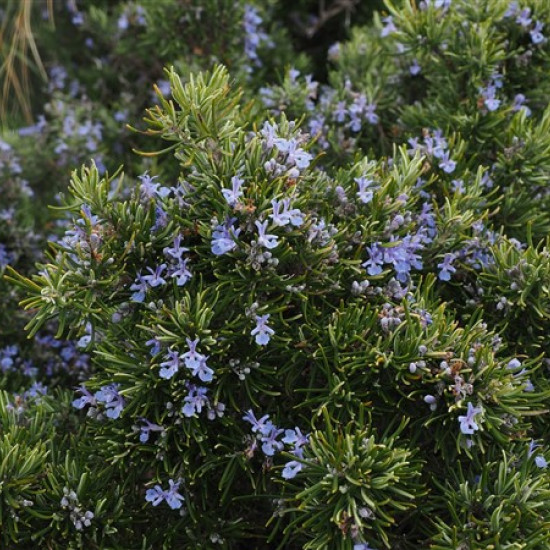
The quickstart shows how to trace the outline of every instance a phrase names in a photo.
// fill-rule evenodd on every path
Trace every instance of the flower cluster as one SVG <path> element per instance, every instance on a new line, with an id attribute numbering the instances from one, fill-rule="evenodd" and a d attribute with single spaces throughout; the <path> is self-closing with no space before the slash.
<path id="1" fill-rule="evenodd" d="M 178 492 L 181 481 L 175 482 L 171 479 L 168 480 L 169 488 L 164 491 L 160 485 L 156 485 L 152 488 L 148 489 L 146 492 L 145 500 L 154 506 L 158 506 L 161 502 L 165 501 L 172 510 L 180 509 L 185 501 L 185 498 Z"/>
<path id="2" fill-rule="evenodd" d="M 79 398 L 73 400 L 72 405 L 77 409 L 82 409 L 86 406 L 91 406 L 88 410 L 88 415 L 100 419 L 105 416 L 111 419 L 118 419 L 125 405 L 125 400 L 123 396 L 118 393 L 119 384 L 112 384 L 101 387 L 95 394 L 91 394 L 84 385 L 80 386 L 77 390 L 83 395 Z"/>
<path id="3" fill-rule="evenodd" d="M 277 453 L 285 450 L 285 445 L 291 446 L 287 451 L 300 459 L 304 460 L 304 447 L 308 445 L 309 435 L 304 435 L 299 428 L 285 430 L 277 428 L 269 419 L 269 415 L 264 415 L 258 420 L 251 409 L 245 415 L 243 419 L 252 425 L 251 430 L 255 437 L 252 446 L 252 453 L 258 443 L 261 443 L 261 449 L 266 457 L 272 457 Z M 304 463 L 299 460 L 294 459 L 286 463 L 281 474 L 284 479 L 292 479 L 303 469 Z"/>

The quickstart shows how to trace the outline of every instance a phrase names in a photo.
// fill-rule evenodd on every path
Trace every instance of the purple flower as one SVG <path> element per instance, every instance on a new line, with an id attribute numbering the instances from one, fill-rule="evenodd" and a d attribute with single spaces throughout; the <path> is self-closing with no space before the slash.
<path id="1" fill-rule="evenodd" d="M 153 506 L 157 506 L 163 501 L 165 497 L 165 493 L 159 485 L 156 485 L 152 488 L 147 490 L 145 498 L 147 502 L 151 502 Z"/>
<path id="2" fill-rule="evenodd" d="M 365 106 L 365 117 L 367 121 L 371 124 L 376 125 L 379 121 L 379 117 L 375 112 L 376 108 L 377 108 L 376 104 L 372 103 Z"/>
<path id="3" fill-rule="evenodd" d="M 440 156 L 439 168 L 440 168 L 445 172 L 449 174 L 453 172 L 455 170 L 456 166 L 456 162 L 449 158 L 449 153 L 450 152 L 446 151 Z"/>
<path id="4" fill-rule="evenodd" d="M 141 180 L 140 191 L 141 198 L 148 201 L 152 199 L 159 191 L 160 183 L 155 181 L 159 176 L 149 176 L 147 171 L 142 175 L 137 178 Z"/>
<path id="5" fill-rule="evenodd" d="M 175 260 L 182 260 L 182 254 L 189 251 L 189 249 L 181 246 L 181 243 L 183 238 L 181 235 L 177 235 L 174 239 L 173 243 L 173 247 L 165 247 L 163 250 L 165 256 L 169 257 Z"/>
<path id="6" fill-rule="evenodd" d="M 168 491 L 166 491 L 164 496 L 165 500 L 171 509 L 177 509 L 181 508 L 183 501 L 185 500 L 183 496 L 178 493 L 179 486 L 181 482 L 174 483 L 173 479 L 169 479 L 169 487 Z"/>
<path id="7" fill-rule="evenodd" d="M 82 385 L 77 389 L 82 395 L 82 397 L 76 399 L 72 402 L 72 406 L 80 410 L 87 405 L 96 406 L 96 398 L 86 389 L 84 385 Z"/>
<path id="8" fill-rule="evenodd" d="M 283 469 L 281 474 L 284 479 L 293 479 L 303 468 L 305 464 L 295 460 L 293 460 L 286 463 Z"/>
<path id="9" fill-rule="evenodd" d="M 168 350 L 166 357 L 165 355 L 166 360 L 160 364 L 159 376 L 164 379 L 169 379 L 173 377 L 175 373 L 179 371 L 179 364 L 180 358 L 178 352 L 173 350 Z"/>
<path id="10" fill-rule="evenodd" d="M 118 384 L 111 384 L 106 386 L 102 386 L 99 391 L 95 393 L 96 400 L 104 404 L 106 410 L 105 415 L 112 419 L 118 419 L 125 405 L 125 400 L 118 392 Z"/>
<path id="11" fill-rule="evenodd" d="M 270 314 L 260 316 L 256 315 L 256 326 L 251 332 L 251 336 L 255 336 L 255 340 L 258 345 L 267 345 L 270 340 L 271 336 L 276 332 L 266 324 L 270 316 Z"/>
<path id="12" fill-rule="evenodd" d="M 238 236 L 241 230 L 240 228 L 235 229 L 232 225 L 236 218 L 226 220 L 225 225 L 218 225 L 212 234 L 212 241 L 211 248 L 214 255 L 222 255 L 236 248 L 237 244 L 235 240 Z"/>
<path id="13" fill-rule="evenodd" d="M 534 28 L 528 32 L 530 32 L 531 39 L 534 44 L 540 44 L 544 42 L 546 40 L 543 34 L 542 35 L 542 30 L 544 26 L 544 24 L 539 21 L 537 21 Z"/>
<path id="14" fill-rule="evenodd" d="M 460 428 L 462 433 L 466 435 L 470 435 L 479 429 L 479 427 L 475 420 L 475 416 L 482 413 L 483 411 L 482 407 L 473 407 L 472 403 L 468 402 L 467 412 L 465 416 L 459 416 L 458 420 L 460 423 Z"/>
<path id="15" fill-rule="evenodd" d="M 548 465 L 548 463 L 544 457 L 540 455 L 539 455 L 535 457 L 535 464 L 540 468 L 546 468 Z M 533 439 L 530 443 L 528 453 L 528 457 L 531 457 L 534 453 L 536 448 L 541 446 L 539 445 L 541 444 L 536 444 L 534 440 Z"/>
<path id="16" fill-rule="evenodd" d="M 140 418 L 144 425 L 140 427 L 140 442 L 145 443 L 149 440 L 150 432 L 162 432 L 163 428 L 160 426 L 151 422 L 144 418 Z"/>
<path id="17" fill-rule="evenodd" d="M 189 261 L 189 257 L 188 259 L 182 260 L 180 258 L 178 266 L 174 269 L 170 271 L 170 276 L 176 279 L 177 286 L 182 286 L 186 284 L 192 276 L 192 274 L 187 267 Z"/>
<path id="18" fill-rule="evenodd" d="M 166 268 L 166 264 L 163 263 L 157 266 L 154 270 L 148 266 L 147 269 L 151 275 L 144 275 L 141 279 L 147 283 L 150 287 L 155 288 L 166 284 L 166 281 L 161 277 L 162 273 Z"/>
<path id="19" fill-rule="evenodd" d="M 271 425 L 270 431 L 261 436 L 262 450 L 266 456 L 273 456 L 275 452 L 283 450 L 284 446 L 282 442 L 277 440 L 278 436 L 283 433 L 283 430 Z"/>
<path id="20" fill-rule="evenodd" d="M 385 37 L 392 33 L 396 32 L 397 28 L 394 23 L 393 20 L 392 16 L 389 16 L 382 18 L 383 27 L 381 31 L 381 37 Z"/>
<path id="21" fill-rule="evenodd" d="M 518 2 L 514 0 L 512 0 L 509 4 L 508 8 L 503 17 L 507 18 L 512 17 L 513 17 L 517 14 L 519 9 Z"/>
<path id="22" fill-rule="evenodd" d="M 274 138 L 274 144 L 280 152 L 286 155 L 285 163 L 289 166 L 295 166 L 300 170 L 306 169 L 309 165 L 313 157 L 303 149 L 298 147 L 297 141 L 293 138 L 288 140 L 284 138 Z"/>
<path id="23" fill-rule="evenodd" d="M 498 109 L 502 100 L 496 98 L 496 93 L 497 87 L 494 83 L 484 88 L 480 88 L 479 91 L 481 95 L 485 105 L 488 110 L 492 112 Z"/>
<path id="24" fill-rule="evenodd" d="M 278 244 L 278 237 L 273 234 L 266 234 L 268 219 L 263 222 L 256 220 L 255 224 L 258 230 L 258 235 L 257 242 L 259 246 L 262 246 L 268 249 L 274 249 Z"/>
<path id="25" fill-rule="evenodd" d="M 174 483 L 173 479 L 169 479 L 169 489 L 165 492 L 159 485 L 155 485 L 154 488 L 146 490 L 146 501 L 151 502 L 153 506 L 158 506 L 164 499 L 169 506 L 172 509 L 180 509 L 184 500 L 185 500 L 183 496 L 178 493 L 179 486 L 181 482 Z"/>
<path id="26" fill-rule="evenodd" d="M 514 111 L 524 110 L 526 116 L 530 116 L 532 113 L 530 108 L 523 104 L 526 102 L 526 98 L 524 94 L 519 93 L 515 95 L 514 99 L 513 108 Z"/>
<path id="27" fill-rule="evenodd" d="M 200 380 L 204 382 L 208 382 L 212 381 L 214 371 L 208 367 L 207 362 L 208 356 L 201 356 L 199 363 L 197 367 L 191 369 L 193 376 L 198 376 Z"/>
<path id="28" fill-rule="evenodd" d="M 263 20 L 259 15 L 257 9 L 249 4 L 245 4 L 244 9 L 243 25 L 244 31 L 244 51 L 245 55 L 253 65 L 260 67 L 262 64 L 257 53 L 257 49 L 261 43 L 265 43 L 269 48 L 273 45 L 267 34 L 259 28 Z M 248 73 L 252 73 L 252 67 L 250 66 L 246 68 Z"/>
<path id="29" fill-rule="evenodd" d="M 191 417 L 195 415 L 195 413 L 200 414 L 202 408 L 208 404 L 208 398 L 206 397 L 207 389 L 208 388 L 196 386 L 193 384 L 187 384 L 188 390 L 189 390 L 188 395 L 184 397 L 184 405 L 181 410 L 182 414 L 187 417 Z"/>
<path id="30" fill-rule="evenodd" d="M 365 178 L 364 176 L 358 178 L 354 178 L 355 182 L 358 184 L 359 190 L 357 193 L 358 198 L 360 199 L 362 203 L 366 204 L 372 201 L 373 197 L 373 193 L 374 189 L 369 187 L 373 184 L 373 180 Z"/>
<path id="31" fill-rule="evenodd" d="M 516 22 L 520 25 L 525 28 L 529 27 L 532 21 L 532 20 L 530 16 L 531 12 L 531 8 L 524 8 L 516 18 Z"/>
<path id="32" fill-rule="evenodd" d="M 269 415 L 265 415 L 258 420 L 255 416 L 252 410 L 250 408 L 243 417 L 243 421 L 244 420 L 252 424 L 252 433 L 259 433 L 264 435 L 269 433 L 271 429 L 272 424 L 269 420 Z"/>
<path id="33" fill-rule="evenodd" d="M 451 181 L 451 185 L 454 192 L 457 193 L 462 194 L 466 192 L 464 181 L 461 179 L 456 179 Z"/>
<path id="34" fill-rule="evenodd" d="M 228 204 L 233 207 L 235 206 L 239 199 L 243 194 L 241 187 L 244 181 L 244 180 L 234 175 L 231 179 L 232 189 L 222 189 L 222 193 Z"/>
<path id="35" fill-rule="evenodd" d="M 370 247 L 366 248 L 367 252 L 369 255 L 369 259 L 362 264 L 363 267 L 367 268 L 367 273 L 372 276 L 375 276 L 381 274 L 383 270 L 384 258 L 383 250 L 379 243 L 373 243 Z"/>
<path id="36" fill-rule="evenodd" d="M 344 122 L 346 117 L 348 113 L 346 106 L 346 103 L 343 101 L 339 101 L 334 108 L 333 117 L 336 122 Z"/>
<path id="37" fill-rule="evenodd" d="M 161 344 L 159 340 L 155 337 L 146 342 L 146 346 L 151 346 L 150 355 L 153 356 L 157 355 L 161 350 Z"/>
<path id="38" fill-rule="evenodd" d="M 418 75 L 421 71 L 421 67 L 418 62 L 417 59 L 414 59 L 412 64 L 409 68 L 409 70 L 410 74 L 414 76 Z"/>
<path id="39" fill-rule="evenodd" d="M 449 281 L 451 278 L 451 274 L 456 272 L 456 268 L 451 265 L 456 258 L 456 254 L 452 253 L 446 253 L 444 257 L 443 261 L 436 266 L 441 269 L 438 275 L 438 278 L 443 281 Z"/>
<path id="40" fill-rule="evenodd" d="M 195 350 L 199 342 L 199 337 L 193 341 L 186 337 L 186 341 L 189 347 L 189 351 L 185 352 L 180 358 L 184 360 L 186 368 L 191 370 L 195 370 L 199 368 L 201 362 L 204 357 L 205 356 Z"/>
<path id="41" fill-rule="evenodd" d="M 275 225 L 280 226 L 284 226 L 290 223 L 295 226 L 299 226 L 303 224 L 304 219 L 304 214 L 298 209 L 294 209 L 290 210 L 290 199 L 286 198 L 281 201 L 274 199 L 272 201 L 273 213 L 269 215 Z M 280 210 L 282 205 L 282 211 Z"/>

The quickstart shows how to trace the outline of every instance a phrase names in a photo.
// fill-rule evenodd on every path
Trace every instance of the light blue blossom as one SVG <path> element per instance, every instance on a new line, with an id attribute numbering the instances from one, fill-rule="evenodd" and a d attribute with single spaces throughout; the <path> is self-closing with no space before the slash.
<path id="1" fill-rule="evenodd" d="M 257 420 L 252 410 L 250 408 L 243 417 L 243 419 L 251 424 L 253 433 L 267 434 L 270 432 L 272 424 L 269 419 L 269 415 L 265 415 L 258 419 Z"/>
<path id="2" fill-rule="evenodd" d="M 105 413 L 108 418 L 115 419 L 119 418 L 125 404 L 125 400 L 118 392 L 119 384 L 109 384 L 111 385 L 102 386 L 95 394 L 95 399 L 99 402 L 104 404 L 105 409 Z"/>
<path id="3" fill-rule="evenodd" d="M 452 253 L 446 253 L 442 262 L 436 265 L 440 270 L 439 275 L 438 273 L 438 278 L 443 281 L 449 281 L 451 278 L 451 274 L 456 272 L 456 268 L 451 265 L 456 258 L 456 254 Z"/>
<path id="4" fill-rule="evenodd" d="M 178 493 L 178 490 L 181 482 L 176 483 L 171 479 L 169 479 L 169 489 L 165 492 L 160 485 L 156 485 L 152 488 L 147 490 L 145 498 L 147 502 L 151 502 L 153 506 L 157 506 L 164 500 L 169 506 L 173 510 L 181 508 L 182 504 L 185 500 L 183 496 Z"/>
<path id="5" fill-rule="evenodd" d="M 257 244 L 266 248 L 271 249 L 275 248 L 278 244 L 278 237 L 273 234 L 267 234 L 266 231 L 267 231 L 268 219 L 263 222 L 256 220 L 255 224 L 258 230 Z"/>
<path id="6" fill-rule="evenodd" d="M 178 352 L 174 350 L 168 350 L 166 360 L 160 364 L 159 376 L 164 379 L 169 379 L 173 377 L 179 369 L 179 364 L 180 358 Z"/>
<path id="7" fill-rule="evenodd" d="M 372 179 L 368 179 L 363 176 L 357 178 L 353 178 L 358 185 L 359 190 L 356 194 L 362 203 L 366 204 L 372 201 L 374 194 L 374 188 L 370 187 L 374 183 Z"/>
<path id="8" fill-rule="evenodd" d="M 144 418 L 139 418 L 144 424 L 140 428 L 140 434 L 139 438 L 140 442 L 145 443 L 149 440 L 150 432 L 162 432 L 164 429 L 160 426 L 151 422 Z"/>
<path id="9" fill-rule="evenodd" d="M 163 263 L 157 266 L 154 270 L 149 267 L 145 268 L 149 271 L 150 275 L 145 275 L 141 277 L 142 281 L 145 281 L 150 287 L 155 288 L 166 284 L 166 281 L 161 276 L 164 270 L 166 270 L 167 265 Z"/>
<path id="10" fill-rule="evenodd" d="M 240 228 L 234 228 L 233 225 L 235 218 L 226 221 L 225 225 L 218 225 L 212 234 L 212 241 L 211 248 L 214 255 L 223 255 L 235 249 L 237 245 L 236 240 L 241 230 Z"/>
<path id="11" fill-rule="evenodd" d="M 475 417 L 483 412 L 482 406 L 474 407 L 471 402 L 468 402 L 468 406 L 466 415 L 458 417 L 461 432 L 466 435 L 470 435 L 479 429 L 479 427 L 475 420 Z"/>
<path id="12" fill-rule="evenodd" d="M 166 256 L 175 260 L 181 260 L 183 253 L 188 252 L 190 249 L 180 246 L 183 239 L 182 235 L 177 235 L 174 239 L 173 243 L 173 247 L 164 247 L 163 251 Z"/>
<path id="13" fill-rule="evenodd" d="M 189 350 L 182 355 L 181 357 L 184 361 L 186 368 L 187 368 L 193 371 L 199 368 L 201 362 L 204 358 L 204 355 L 196 351 L 196 348 L 200 341 L 199 338 L 192 340 L 186 338 L 187 345 L 189 346 Z"/>
<path id="14" fill-rule="evenodd" d="M 184 397 L 184 405 L 181 410 L 182 414 L 187 417 L 191 417 L 202 412 L 203 407 L 205 407 L 210 402 L 206 396 L 207 388 L 193 385 L 195 384 L 187 384 L 188 390 L 188 395 Z"/>
<path id="15" fill-rule="evenodd" d="M 208 356 L 202 356 L 196 368 L 191 368 L 193 376 L 198 376 L 200 380 L 204 382 L 208 382 L 212 381 L 214 372 L 209 366 L 208 368 L 207 362 Z"/>
<path id="16" fill-rule="evenodd" d="M 230 206 L 235 207 L 239 199 L 243 195 L 243 191 L 241 189 L 244 180 L 234 175 L 231 179 L 232 189 L 222 189 L 222 193 L 227 202 Z"/>
<path id="17" fill-rule="evenodd" d="M 272 335 L 276 332 L 266 324 L 271 314 L 266 314 L 261 316 L 256 315 L 256 326 L 251 332 L 251 336 L 255 336 L 255 340 L 257 344 L 263 346 L 268 344 Z"/>

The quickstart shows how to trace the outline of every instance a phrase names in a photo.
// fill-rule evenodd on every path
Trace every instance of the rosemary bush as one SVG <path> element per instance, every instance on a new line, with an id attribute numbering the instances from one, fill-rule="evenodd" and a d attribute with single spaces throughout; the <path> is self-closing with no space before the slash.
<path id="1" fill-rule="evenodd" d="M 11 211 L 0 219 L 0 266 L 11 313 L 2 318 L 0 418 L 0 535 L 5 548 L 260 548 L 362 550 L 429 548 L 435 550 L 546 549 L 550 535 L 548 334 L 549 304 L 548 132 L 549 8 L 542 0 L 427 1 L 387 5 L 366 24 L 352 27 L 349 38 L 328 48 L 328 79 L 322 84 L 310 74 L 307 54 L 294 56 L 281 18 L 265 26 L 261 15 L 276 7 L 227 2 L 158 2 L 151 8 L 125 2 L 112 6 L 99 2 L 85 13 L 72 5 L 68 22 L 99 38 L 114 58 L 130 61 L 115 74 L 100 74 L 91 89 L 82 69 L 50 89 L 43 122 L 0 143 Z M 29 146 L 29 138 L 44 140 L 37 164 L 56 158 L 51 174 L 95 156 L 72 171 L 69 187 L 25 184 L 12 156 Z M 137 75 L 166 82 L 153 97 L 139 89 L 131 96 L 124 85 Z M 33 192 L 56 201 L 56 216 L 29 216 Z M 158 64 L 172 63 L 163 75 L 140 66 L 150 48 L 159 48 Z M 193 15 L 199 22 L 183 45 L 177 30 Z M 105 37 L 114 20 L 122 41 L 109 47 Z M 117 82 L 118 100 L 100 93 L 109 78 Z M 210 42 L 205 36 L 217 24 L 221 32 Z M 214 4 L 220 9 L 220 21 L 212 21 Z M 132 123 L 122 134 L 115 121 Z M 30 343 L 21 343 L 22 322 Z M 148 103 L 142 122 L 136 112 Z M 126 33 L 139 41 L 134 51 Z M 244 39 L 234 29 L 244 24 Z"/>

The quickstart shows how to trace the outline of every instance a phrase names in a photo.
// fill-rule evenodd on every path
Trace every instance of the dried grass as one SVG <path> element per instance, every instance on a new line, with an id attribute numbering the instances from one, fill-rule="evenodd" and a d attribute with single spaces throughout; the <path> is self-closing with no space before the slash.
<path id="1" fill-rule="evenodd" d="M 0 110 L 0 119 L 4 124 L 10 111 L 19 109 L 28 122 L 32 123 L 32 111 L 30 97 L 30 68 L 47 81 L 47 75 L 36 44 L 32 27 L 32 10 L 42 4 L 33 0 L 8 0 L 4 13 L 4 18 L 0 27 L 0 77 L 1 87 Z M 48 20 L 53 24 L 53 0 L 47 0 Z"/>

